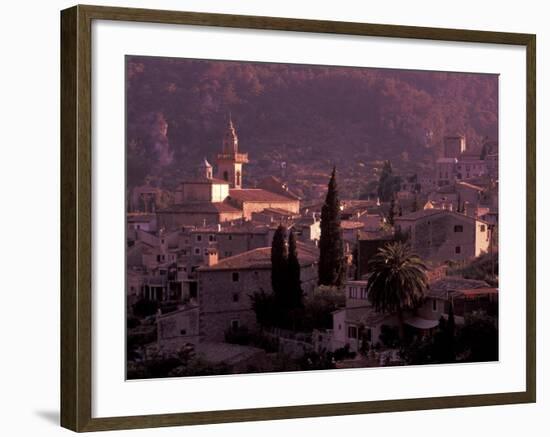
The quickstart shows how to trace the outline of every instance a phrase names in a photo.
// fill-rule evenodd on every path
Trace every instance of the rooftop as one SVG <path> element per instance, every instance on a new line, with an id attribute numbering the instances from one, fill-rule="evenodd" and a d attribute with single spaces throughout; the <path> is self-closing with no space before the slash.
<path id="1" fill-rule="evenodd" d="M 479 191 L 483 191 L 485 190 L 481 187 L 468 182 L 461 181 L 456 183 L 458 185 Z"/>
<path id="2" fill-rule="evenodd" d="M 449 276 L 432 283 L 427 294 L 430 297 L 435 297 L 446 298 L 448 293 L 460 290 L 469 290 L 490 288 L 487 282 L 480 280 L 467 279 L 461 277 Z"/>
<path id="3" fill-rule="evenodd" d="M 250 188 L 246 189 L 229 189 L 229 197 L 235 200 L 242 202 L 264 202 L 268 203 L 273 202 L 279 202 L 283 203 L 294 202 L 296 201 L 288 197 L 262 189 L 254 188 L 255 189 Z"/>
<path id="4" fill-rule="evenodd" d="M 444 209 L 429 208 L 429 209 L 420 210 L 400 217 L 396 217 L 395 221 L 414 221 L 436 215 L 442 214 L 446 214 L 453 215 L 458 218 L 461 218 L 468 221 L 483 221 L 478 218 L 474 218 L 457 212 Z"/>
<path id="5" fill-rule="evenodd" d="M 211 266 L 202 266 L 197 270 L 202 271 L 244 270 L 271 269 L 271 247 L 264 247 L 251 250 L 237 255 L 222 259 L 218 263 Z M 303 266 L 310 265 L 318 261 L 318 251 L 316 247 L 297 241 L 297 248 L 299 262 Z"/>
<path id="6" fill-rule="evenodd" d="M 207 214 L 230 213 L 241 213 L 242 211 L 225 202 L 186 202 L 184 203 L 170 206 L 161 210 L 156 211 L 159 213 L 198 213 Z"/>
<path id="7" fill-rule="evenodd" d="M 349 230 L 360 229 L 364 228 L 364 223 L 362 222 L 347 220 L 342 220 L 341 223 L 341 228 L 344 230 Z"/>

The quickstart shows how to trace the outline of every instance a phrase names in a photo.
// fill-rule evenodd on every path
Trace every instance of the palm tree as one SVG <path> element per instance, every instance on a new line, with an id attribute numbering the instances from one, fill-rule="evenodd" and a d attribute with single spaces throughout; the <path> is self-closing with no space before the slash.
<path id="1" fill-rule="evenodd" d="M 377 312 L 390 313 L 397 313 L 400 336 L 403 340 L 404 329 L 403 310 L 416 308 L 423 298 L 427 285 L 426 267 L 420 258 L 412 252 L 409 245 L 398 240 L 379 249 L 378 253 L 371 259 L 368 265 L 370 273 L 368 280 L 368 299 Z"/>

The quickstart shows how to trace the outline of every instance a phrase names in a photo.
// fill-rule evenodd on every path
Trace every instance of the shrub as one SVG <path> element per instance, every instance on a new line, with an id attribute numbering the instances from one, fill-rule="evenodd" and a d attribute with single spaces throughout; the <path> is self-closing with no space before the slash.
<path id="1" fill-rule="evenodd" d="M 153 315 L 157 312 L 158 308 L 158 303 L 155 301 L 146 298 L 142 298 L 136 302 L 132 307 L 134 314 L 138 317 L 142 318 L 147 317 Z"/>
<path id="2" fill-rule="evenodd" d="M 380 339 L 383 345 L 389 348 L 394 348 L 398 346 L 400 342 L 399 339 L 399 331 L 398 327 L 394 327 L 386 325 L 381 325 Z"/>

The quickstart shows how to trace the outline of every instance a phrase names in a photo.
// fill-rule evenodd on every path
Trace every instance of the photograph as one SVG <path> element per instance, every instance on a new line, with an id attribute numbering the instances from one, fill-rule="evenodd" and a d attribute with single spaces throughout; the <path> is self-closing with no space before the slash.
<path id="1" fill-rule="evenodd" d="M 125 55 L 126 274 L 126 324 L 126 376 L 128 380 L 156 378 L 426 365 L 451 365 L 499 360 L 498 261 L 499 74 L 276 63 Z"/>

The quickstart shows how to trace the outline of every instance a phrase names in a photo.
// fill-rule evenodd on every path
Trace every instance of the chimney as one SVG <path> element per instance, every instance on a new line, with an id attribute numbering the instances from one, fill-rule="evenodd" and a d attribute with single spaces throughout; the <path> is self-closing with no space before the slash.
<path id="1" fill-rule="evenodd" d="M 214 265 L 218 263 L 218 253 L 216 249 L 209 248 L 206 253 L 204 257 L 205 259 L 204 258 L 205 265 L 209 267 Z"/>

